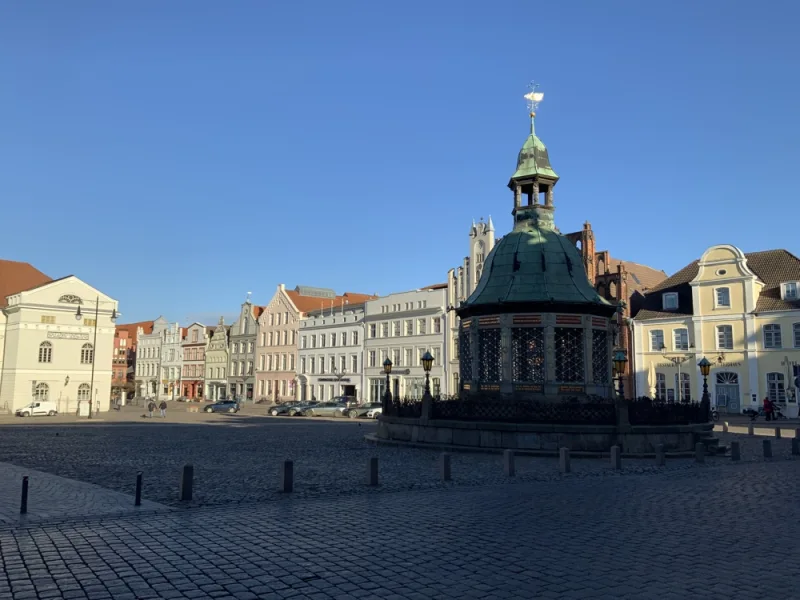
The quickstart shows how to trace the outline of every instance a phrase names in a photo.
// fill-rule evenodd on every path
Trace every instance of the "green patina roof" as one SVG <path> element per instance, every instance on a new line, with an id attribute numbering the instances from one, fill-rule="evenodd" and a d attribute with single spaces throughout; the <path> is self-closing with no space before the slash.
<path id="1" fill-rule="evenodd" d="M 551 167 L 547 149 L 543 142 L 535 135 L 534 121 L 534 117 L 531 117 L 531 132 L 519 153 L 517 168 L 511 179 L 531 177 L 537 175 L 554 179 L 558 179 L 558 176 Z"/>

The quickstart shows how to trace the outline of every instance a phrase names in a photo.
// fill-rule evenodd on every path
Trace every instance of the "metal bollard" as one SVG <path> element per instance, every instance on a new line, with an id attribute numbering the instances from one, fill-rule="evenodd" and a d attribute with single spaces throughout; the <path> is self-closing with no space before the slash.
<path id="1" fill-rule="evenodd" d="M 504 471 L 506 476 L 511 477 L 515 477 L 515 455 L 513 450 L 508 449 L 505 450 L 503 455 L 504 461 Z"/>
<path id="2" fill-rule="evenodd" d="M 138 470 L 136 479 L 135 498 L 135 506 L 140 506 L 141 504 L 142 486 L 143 472 Z"/>
<path id="3" fill-rule="evenodd" d="M 569 448 L 561 448 L 559 454 L 559 465 L 561 473 L 571 473 L 571 467 L 570 452 Z"/>
<path id="4" fill-rule="evenodd" d="M 368 462 L 367 485 L 374 487 L 378 486 L 379 482 L 378 475 L 379 477 L 378 464 L 378 457 L 371 457 Z"/>
<path id="5" fill-rule="evenodd" d="M 724 433 L 728 433 L 729 431 L 729 424 L 726 420 L 724 423 L 723 421 L 723 429 L 722 429 Z"/>
<path id="6" fill-rule="evenodd" d="M 611 447 L 610 457 L 611 465 L 614 470 L 621 470 L 622 467 L 621 462 L 621 451 L 620 447 L 615 445 Z"/>
<path id="7" fill-rule="evenodd" d="M 781 439 L 781 431 L 780 427 L 776 427 L 774 430 L 774 437 L 777 439 Z"/>
<path id="8" fill-rule="evenodd" d="M 665 466 L 666 458 L 665 452 L 665 448 L 664 444 L 658 444 L 656 447 L 656 466 Z"/>
<path id="9" fill-rule="evenodd" d="M 748 435 L 750 436 L 754 436 L 754 426 L 752 422 L 748 424 Z"/>
<path id="10" fill-rule="evenodd" d="M 451 481 L 451 454 L 445 452 L 440 455 L 440 471 L 442 480 L 447 481 Z"/>
<path id="11" fill-rule="evenodd" d="M 700 463 L 705 463 L 705 445 L 701 442 L 697 442 L 695 446 L 695 462 Z"/>
<path id="12" fill-rule="evenodd" d="M 23 476 L 22 483 L 21 501 L 20 508 L 20 514 L 26 514 L 28 505 L 28 496 L 29 480 L 28 476 Z"/>
<path id="13" fill-rule="evenodd" d="M 764 459 L 772 459 L 772 451 L 771 440 L 767 439 L 763 439 L 763 455 Z"/>
<path id="14" fill-rule="evenodd" d="M 740 445 L 738 441 L 732 441 L 730 446 L 731 450 L 731 461 L 739 461 L 741 457 L 740 450 Z"/>
<path id="15" fill-rule="evenodd" d="M 800 456 L 800 438 L 793 438 L 792 441 L 792 447 L 791 454 L 794 456 Z"/>
<path id="16" fill-rule="evenodd" d="M 280 490 L 285 493 L 291 493 L 293 490 L 294 477 L 293 476 L 293 461 L 289 460 L 284 460 L 281 472 L 281 486 Z"/>
<path id="17" fill-rule="evenodd" d="M 191 501 L 193 492 L 193 465 L 185 465 L 182 472 L 180 487 L 180 501 Z"/>

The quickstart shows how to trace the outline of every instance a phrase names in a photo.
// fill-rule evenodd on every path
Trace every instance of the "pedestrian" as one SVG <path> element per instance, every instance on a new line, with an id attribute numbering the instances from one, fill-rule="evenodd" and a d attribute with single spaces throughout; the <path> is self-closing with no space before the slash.
<path id="1" fill-rule="evenodd" d="M 769 397 L 765 397 L 763 401 L 764 410 L 765 416 L 765 421 L 769 421 L 773 420 L 774 405 L 773 404 Z"/>
<path id="2" fill-rule="evenodd" d="M 153 413 L 156 407 L 155 403 L 151 400 L 147 406 L 149 418 L 153 418 Z"/>
<path id="3" fill-rule="evenodd" d="M 166 403 L 163 399 L 159 406 L 160 410 L 160 413 L 162 418 L 166 418 L 166 413 L 167 405 Z"/>

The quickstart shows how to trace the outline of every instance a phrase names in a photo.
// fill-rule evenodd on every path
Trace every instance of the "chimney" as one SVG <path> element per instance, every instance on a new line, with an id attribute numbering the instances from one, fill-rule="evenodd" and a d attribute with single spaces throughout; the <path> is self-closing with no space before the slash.
<path id="1" fill-rule="evenodd" d="M 282 283 L 278 285 L 278 289 L 281 291 L 285 291 L 285 284 Z"/>

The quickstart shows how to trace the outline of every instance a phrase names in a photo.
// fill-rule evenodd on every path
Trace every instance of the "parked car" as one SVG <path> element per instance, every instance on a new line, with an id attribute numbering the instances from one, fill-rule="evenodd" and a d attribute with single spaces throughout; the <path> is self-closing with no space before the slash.
<path id="1" fill-rule="evenodd" d="M 213 404 L 208 405 L 204 408 L 204 412 L 209 413 L 223 412 L 230 413 L 235 413 L 239 412 L 240 408 L 238 402 L 231 400 L 223 400 L 217 402 Z"/>
<path id="2" fill-rule="evenodd" d="M 379 405 L 378 407 L 372 408 L 367 411 L 366 416 L 368 418 L 375 419 L 379 418 L 377 417 L 382 414 L 382 407 Z"/>
<path id="3" fill-rule="evenodd" d="M 372 403 L 367 403 L 347 409 L 345 416 L 353 419 L 366 417 L 368 412 L 372 409 L 381 408 L 383 403 L 379 402 L 370 402 Z"/>
<path id="4" fill-rule="evenodd" d="M 307 416 L 341 416 L 343 410 L 347 408 L 345 403 L 337 401 L 328 401 L 319 403 L 314 406 L 308 408 L 305 412 Z"/>
<path id="5" fill-rule="evenodd" d="M 286 414 L 289 416 L 306 416 L 308 410 L 318 405 L 318 402 L 302 402 L 304 403 L 299 403 L 289 408 L 288 412 Z"/>
<path id="6" fill-rule="evenodd" d="M 269 409 L 268 414 L 274 416 L 287 415 L 289 411 L 292 407 L 296 406 L 301 403 L 298 401 L 288 401 L 274 406 Z"/>
<path id="7" fill-rule="evenodd" d="M 20 417 L 39 416 L 55 416 L 58 412 L 57 407 L 55 402 L 45 401 L 35 401 L 15 411 L 15 415 Z"/>

